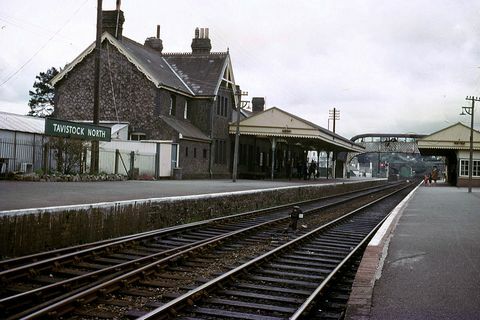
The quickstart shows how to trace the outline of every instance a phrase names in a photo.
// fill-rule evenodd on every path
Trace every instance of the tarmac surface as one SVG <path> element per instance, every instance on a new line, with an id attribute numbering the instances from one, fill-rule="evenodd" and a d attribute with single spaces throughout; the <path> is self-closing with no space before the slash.
<path id="1" fill-rule="evenodd" d="M 373 180 L 368 178 L 336 179 L 327 179 L 321 178 L 313 180 L 301 180 L 295 179 L 289 180 L 238 180 L 234 183 L 231 179 L 219 180 L 173 180 L 141 181 L 137 180 L 125 181 L 91 182 L 34 182 L 0 181 L 0 211 L 22 209 L 48 207 L 118 201 L 193 195 L 264 189 L 312 184 L 319 184 L 352 182 L 364 180 Z"/>
<path id="2" fill-rule="evenodd" d="M 466 188 L 459 188 L 439 185 L 431 186 L 421 185 L 392 221 L 391 225 L 380 243 L 372 240 L 365 253 L 354 284 L 346 319 L 480 319 L 480 189 L 473 189 L 473 193 L 468 193 Z"/>

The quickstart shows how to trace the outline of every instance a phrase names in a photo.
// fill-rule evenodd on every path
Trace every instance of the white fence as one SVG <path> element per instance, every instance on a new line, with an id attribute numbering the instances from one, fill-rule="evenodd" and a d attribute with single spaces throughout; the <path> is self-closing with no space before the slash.
<path id="1" fill-rule="evenodd" d="M 173 168 L 176 162 L 178 147 L 170 141 L 145 141 L 113 140 L 109 142 L 100 142 L 99 165 L 99 172 L 124 174 L 133 177 L 171 177 Z M 27 173 L 41 169 L 45 173 L 58 171 L 55 154 L 59 152 L 50 148 L 49 137 L 41 134 L 24 133 L 6 130 L 0 130 L 0 176 L 4 176 L 9 172 L 22 172 Z M 90 143 L 84 142 L 85 146 L 81 163 L 76 165 L 73 171 L 79 173 L 88 173 L 90 166 Z M 66 160 L 69 156 L 68 151 L 62 151 Z"/>
<path id="2" fill-rule="evenodd" d="M 168 177 L 172 175 L 172 141 L 124 141 L 116 140 L 109 142 L 100 142 L 99 165 L 99 172 L 129 174 L 132 170 L 135 175 L 143 176 Z"/>

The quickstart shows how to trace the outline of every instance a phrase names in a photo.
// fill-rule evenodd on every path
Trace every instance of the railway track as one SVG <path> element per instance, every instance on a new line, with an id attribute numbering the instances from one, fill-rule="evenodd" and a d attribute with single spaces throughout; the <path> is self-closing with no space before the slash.
<path id="1" fill-rule="evenodd" d="M 14 267 L 0 273 L 4 287 L 0 301 L 0 310 L 9 318 L 61 315 L 75 310 L 76 314 L 85 317 L 115 317 L 117 311 L 128 317 L 134 317 L 145 313 L 145 311 L 128 310 L 132 304 L 108 295 L 112 292 L 119 292 L 136 300 L 147 300 L 159 292 L 162 298 L 170 295 L 166 289 L 187 281 L 202 263 L 210 268 L 209 262 L 213 255 L 223 256 L 234 253 L 240 248 L 262 240 L 267 247 L 286 241 L 291 235 L 278 234 L 271 230 L 284 230 L 288 221 L 289 205 L 211 220 L 206 222 L 195 223 L 185 227 L 150 232 L 100 243 L 100 245 L 83 248 L 78 252 L 68 252 L 57 257 Z M 379 192 L 380 188 L 369 189 L 300 203 L 307 213 L 312 213 L 349 202 L 353 200 L 367 197 Z M 194 266 L 171 267 L 180 261 L 186 261 L 186 257 L 197 256 L 203 254 L 205 259 L 195 258 L 190 262 Z M 104 308 L 79 308 L 74 305 L 95 301 L 108 306 Z M 164 273 L 160 280 L 150 280 L 151 274 Z M 141 283 L 141 288 L 130 288 L 133 283 Z M 244 236 L 251 233 L 251 239 Z M 195 260 L 201 260 L 195 267 Z M 137 301 L 134 305 L 143 305 Z M 142 303 L 149 308 L 148 303 Z"/>
<path id="2" fill-rule="evenodd" d="M 178 319 L 258 319 L 264 320 L 341 318 L 342 313 L 333 314 L 326 312 L 320 306 L 331 308 L 334 295 L 339 293 L 331 290 L 332 284 L 348 272 L 367 242 L 387 216 L 393 206 L 385 206 L 383 201 L 397 193 L 389 194 L 309 232 L 206 283 L 170 301 L 160 305 L 155 309 L 139 317 L 140 320 L 173 318 Z"/>

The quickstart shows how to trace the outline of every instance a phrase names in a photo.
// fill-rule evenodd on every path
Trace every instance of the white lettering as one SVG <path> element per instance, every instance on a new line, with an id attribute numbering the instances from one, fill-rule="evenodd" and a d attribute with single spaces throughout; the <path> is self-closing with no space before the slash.
<path id="1" fill-rule="evenodd" d="M 85 128 L 79 126 L 75 126 L 62 124 L 53 123 L 53 131 L 55 132 L 67 134 L 81 135 L 85 135 Z"/>
<path id="2" fill-rule="evenodd" d="M 96 137 L 100 137 L 105 138 L 106 136 L 106 134 L 104 130 L 98 129 L 89 129 L 87 130 L 88 136 Z"/>

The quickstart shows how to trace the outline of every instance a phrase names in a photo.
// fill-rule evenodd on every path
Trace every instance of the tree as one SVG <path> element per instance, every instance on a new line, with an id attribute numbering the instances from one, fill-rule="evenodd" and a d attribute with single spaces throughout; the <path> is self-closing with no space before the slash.
<path id="1" fill-rule="evenodd" d="M 29 115 L 39 117 L 46 117 L 52 114 L 54 110 L 54 89 L 49 81 L 60 72 L 54 67 L 53 67 L 44 72 L 40 72 L 36 77 L 37 81 L 35 81 L 33 85 L 34 91 L 29 90 L 30 99 L 28 104 L 31 109 L 28 114 Z"/>
<path id="2" fill-rule="evenodd" d="M 66 174 L 72 174 L 70 173 L 81 171 L 80 169 L 84 152 L 85 145 L 84 141 L 76 139 L 67 138 L 59 137 L 50 137 L 49 141 L 51 149 L 55 151 L 54 155 L 56 162 L 56 171 Z"/>

